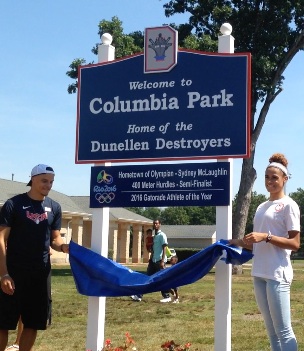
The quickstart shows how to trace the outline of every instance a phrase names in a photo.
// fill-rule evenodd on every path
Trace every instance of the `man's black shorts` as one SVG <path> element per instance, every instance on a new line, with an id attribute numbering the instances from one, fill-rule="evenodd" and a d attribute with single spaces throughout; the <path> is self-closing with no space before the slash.
<path id="1" fill-rule="evenodd" d="M 43 271 L 9 272 L 15 284 L 15 291 L 13 295 L 6 295 L 0 288 L 0 329 L 9 330 L 15 330 L 20 316 L 25 328 L 29 328 L 37 330 L 45 330 L 47 326 L 49 315 L 50 317 L 50 270 Z"/>

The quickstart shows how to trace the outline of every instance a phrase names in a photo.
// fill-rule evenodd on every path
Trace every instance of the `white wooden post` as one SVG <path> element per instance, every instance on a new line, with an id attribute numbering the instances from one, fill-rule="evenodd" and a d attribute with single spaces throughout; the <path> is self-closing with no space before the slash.
<path id="1" fill-rule="evenodd" d="M 214 351 L 231 351 L 231 291 L 232 269 L 231 265 L 219 260 L 216 264 L 215 273 L 215 323 L 214 327 L 215 331 L 215 344 Z M 230 204 L 227 206 L 216 206 L 216 240 L 223 239 L 232 239 L 232 211 L 233 177 L 233 163 L 232 159 L 227 159 L 218 161 L 222 161 L 230 162 Z M 221 26 L 222 36 L 219 36 L 218 47 L 218 53 L 234 53 L 234 38 L 231 36 L 232 28 L 230 24 L 226 23 Z"/>
<path id="2" fill-rule="evenodd" d="M 99 351 L 102 349 L 104 342 L 105 320 L 105 311 L 106 297 L 88 297 L 88 316 L 87 331 L 86 350 Z M 91 250 L 105 257 L 108 257 L 108 246 L 109 224 L 109 208 L 96 209 L 92 209 L 92 225 Z M 106 33 L 102 35 L 102 44 L 99 44 L 98 49 L 98 62 L 105 62 L 114 60 L 115 56 L 115 48 L 111 45 L 112 37 L 110 34 Z"/>

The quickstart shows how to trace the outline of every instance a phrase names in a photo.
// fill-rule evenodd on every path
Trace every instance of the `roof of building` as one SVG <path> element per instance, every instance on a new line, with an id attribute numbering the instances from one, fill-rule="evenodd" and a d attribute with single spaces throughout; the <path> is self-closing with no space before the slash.
<path id="1" fill-rule="evenodd" d="M 74 215 L 80 215 L 86 218 L 90 218 L 92 214 L 92 210 L 89 206 L 89 196 L 68 196 L 54 190 L 50 190 L 49 197 L 56 201 L 60 204 L 62 209 L 63 215 L 69 216 Z M 26 185 L 26 183 L 14 181 L 10 180 L 0 179 L 0 208 L 6 200 L 16 195 L 27 192 L 29 189 Z M 132 212 L 123 208 L 110 208 L 110 221 L 114 221 L 117 220 L 135 223 L 137 222 L 143 224 L 147 223 L 152 225 L 152 220 L 145 217 Z"/>
<path id="2" fill-rule="evenodd" d="M 22 193 L 26 193 L 30 188 L 26 186 L 26 183 L 8 180 L 0 179 L 0 206 L 2 206 L 6 200 L 14 196 Z M 58 202 L 61 206 L 63 212 L 74 213 L 84 213 L 85 211 L 81 208 L 68 196 L 54 190 L 50 190 L 49 197 Z"/>
<path id="3" fill-rule="evenodd" d="M 150 219 L 123 208 L 110 208 L 110 220 L 117 220 L 131 222 L 138 222 L 143 223 L 145 222 L 152 225 L 153 221 Z M 90 213 L 93 211 L 92 210 L 89 206 L 89 196 L 71 196 L 70 198 L 80 207 L 85 211 Z"/>
<path id="4" fill-rule="evenodd" d="M 200 238 L 204 239 L 208 238 L 212 238 L 216 233 L 216 225 L 162 225 L 161 230 L 166 234 L 168 239 L 172 238 L 179 239 L 177 238 L 183 239 L 187 239 Z"/>

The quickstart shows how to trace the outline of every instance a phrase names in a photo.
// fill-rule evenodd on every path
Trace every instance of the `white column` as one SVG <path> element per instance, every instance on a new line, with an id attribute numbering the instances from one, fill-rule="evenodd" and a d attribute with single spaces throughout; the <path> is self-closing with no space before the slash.
<path id="1" fill-rule="evenodd" d="M 89 297 L 88 302 L 88 316 L 87 333 L 86 350 L 99 351 L 103 348 L 104 341 L 105 321 L 105 311 L 106 297 Z M 92 234 L 91 249 L 95 252 L 105 257 L 108 257 L 108 246 L 109 224 L 109 208 L 103 208 L 99 209 L 92 209 Z M 105 33 L 102 37 L 102 43 L 98 47 L 98 60 L 100 63 L 114 60 L 115 54 L 115 48 L 111 45 L 112 37 L 110 34 Z"/>
<path id="2" fill-rule="evenodd" d="M 214 351 L 231 351 L 231 291 L 232 269 L 231 265 L 219 260 L 216 264 L 215 275 L 215 334 L 215 344 Z M 232 159 L 227 159 L 225 160 L 217 160 L 223 162 L 230 162 L 230 204 L 227 206 L 216 206 L 216 239 L 232 239 L 232 211 L 233 177 L 233 163 Z M 221 32 L 223 35 L 219 36 L 218 47 L 218 53 L 234 53 L 234 38 L 231 36 L 232 28 L 230 24 L 226 23 L 221 26 Z"/>
<path id="3" fill-rule="evenodd" d="M 139 263 L 141 262 L 142 240 L 142 226 L 138 224 L 133 224 L 133 236 L 132 255 L 132 263 Z"/>

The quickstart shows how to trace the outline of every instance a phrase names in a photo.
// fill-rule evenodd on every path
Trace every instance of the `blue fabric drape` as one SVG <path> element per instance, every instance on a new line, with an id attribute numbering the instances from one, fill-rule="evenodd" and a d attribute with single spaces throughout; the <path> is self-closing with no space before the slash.
<path id="1" fill-rule="evenodd" d="M 138 294 L 143 294 L 167 290 L 173 287 L 177 287 L 193 283 L 207 274 L 226 251 L 226 257 L 224 259 L 227 264 L 242 264 L 250 260 L 253 256 L 251 252 L 232 246 L 228 246 L 228 240 L 220 240 L 183 261 L 175 265 L 165 269 L 151 276 L 141 273 L 132 270 L 100 255 L 71 241 L 70 244 L 70 263 L 76 286 L 79 293 L 88 296 L 103 296 L 107 297 L 124 296 L 128 296 Z"/>

